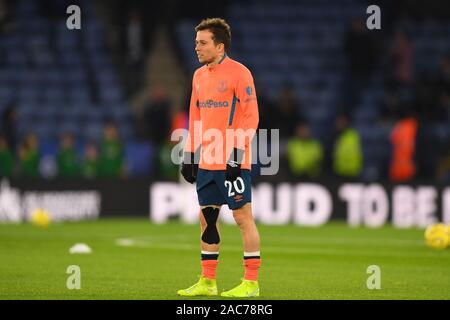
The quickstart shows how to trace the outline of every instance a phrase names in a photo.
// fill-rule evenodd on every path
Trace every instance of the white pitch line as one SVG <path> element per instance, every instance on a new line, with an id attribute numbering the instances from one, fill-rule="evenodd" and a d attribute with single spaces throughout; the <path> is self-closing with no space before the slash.
<path id="1" fill-rule="evenodd" d="M 381 241 L 378 239 L 360 237 L 356 238 L 334 237 L 335 238 L 327 237 L 326 238 L 320 237 L 312 237 L 302 236 L 296 237 L 279 235 L 272 241 L 282 244 L 284 243 L 289 244 L 297 243 L 302 244 L 335 244 L 351 244 L 352 246 L 383 245 L 390 245 L 403 247 L 408 246 L 413 246 L 415 247 L 424 243 L 423 239 L 416 239 L 412 240 L 406 239 L 392 239 L 388 238 Z M 133 239 L 147 241 L 167 241 L 169 237 L 167 236 L 152 236 L 145 235 L 141 236 L 134 236 Z M 173 242 L 174 239 L 191 241 L 192 237 L 187 235 L 176 235 L 170 237 Z"/>
<path id="2" fill-rule="evenodd" d="M 264 252 L 293 254 L 316 254 L 336 256 L 348 256 L 350 252 L 352 254 L 370 257 L 396 257 L 409 258 L 407 257 L 416 258 L 428 258 L 437 256 L 432 251 L 421 254 L 413 253 L 406 251 L 391 253 L 382 252 L 367 250 L 359 250 L 337 249 L 315 248 L 302 248 L 263 246 L 261 251 Z M 194 250 L 199 249 L 199 245 L 195 245 L 183 243 L 161 243 L 160 240 L 156 243 L 155 241 L 129 238 L 123 238 L 115 240 L 118 246 L 130 247 L 149 248 L 153 248 L 175 250 Z M 221 250 L 232 251 L 241 251 L 243 250 L 242 246 L 225 245 L 221 245 Z"/>

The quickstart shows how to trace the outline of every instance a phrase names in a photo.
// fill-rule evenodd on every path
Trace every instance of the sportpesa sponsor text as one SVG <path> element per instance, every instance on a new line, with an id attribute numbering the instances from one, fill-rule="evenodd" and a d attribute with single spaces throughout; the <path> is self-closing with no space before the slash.
<path id="1" fill-rule="evenodd" d="M 210 100 L 204 101 L 197 101 L 197 107 L 202 108 L 213 108 L 224 107 L 228 107 L 229 105 L 227 101 L 215 101 L 211 99 Z"/>

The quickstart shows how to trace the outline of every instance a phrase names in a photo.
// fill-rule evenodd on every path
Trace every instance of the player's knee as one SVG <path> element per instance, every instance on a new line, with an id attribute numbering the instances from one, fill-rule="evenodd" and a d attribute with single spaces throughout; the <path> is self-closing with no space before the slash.
<path id="1" fill-rule="evenodd" d="M 252 221 L 252 216 L 247 214 L 243 212 L 233 212 L 233 216 L 236 223 L 239 227 L 243 227 Z"/>
<path id="2" fill-rule="evenodd" d="M 203 213 L 201 209 L 199 212 L 199 218 L 201 229 L 203 230 L 205 229 L 207 224 L 206 225 L 206 221 L 203 215 Z"/>
<path id="3" fill-rule="evenodd" d="M 201 237 L 202 241 L 208 244 L 220 244 L 220 238 L 217 227 L 217 222 L 219 214 L 220 208 L 214 207 L 205 207 L 201 210 L 206 225 Z"/>
<path id="4" fill-rule="evenodd" d="M 201 209 L 201 213 L 202 213 L 204 219 L 203 220 L 207 227 L 208 226 L 215 226 L 217 222 L 219 214 L 219 208 L 208 206 L 210 207 L 205 207 Z"/>

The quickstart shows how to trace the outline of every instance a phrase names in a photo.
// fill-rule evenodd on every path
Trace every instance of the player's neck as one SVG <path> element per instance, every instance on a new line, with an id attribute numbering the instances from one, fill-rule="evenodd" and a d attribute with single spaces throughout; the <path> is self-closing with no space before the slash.
<path id="1" fill-rule="evenodd" d="M 209 67 L 213 67 L 221 63 L 226 57 L 227 56 L 225 52 L 223 55 L 219 55 L 211 62 L 206 65 Z"/>

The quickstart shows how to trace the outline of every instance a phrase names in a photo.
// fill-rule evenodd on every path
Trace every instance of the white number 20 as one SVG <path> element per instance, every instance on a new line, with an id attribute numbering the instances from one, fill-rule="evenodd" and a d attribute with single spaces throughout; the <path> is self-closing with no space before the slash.
<path id="1" fill-rule="evenodd" d="M 242 177 L 238 177 L 232 184 L 230 181 L 225 181 L 225 187 L 228 188 L 228 196 L 230 197 L 235 195 L 235 193 L 233 190 L 233 185 L 234 187 L 234 188 L 237 193 L 241 193 L 244 192 L 245 188 L 245 185 L 243 180 Z"/>

